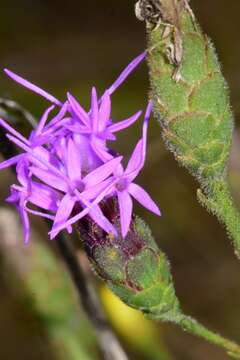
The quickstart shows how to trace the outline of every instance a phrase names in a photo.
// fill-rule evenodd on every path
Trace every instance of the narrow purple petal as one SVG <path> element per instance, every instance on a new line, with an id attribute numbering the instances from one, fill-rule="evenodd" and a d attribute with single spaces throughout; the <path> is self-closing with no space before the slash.
<path id="1" fill-rule="evenodd" d="M 118 157 L 113 159 L 109 161 L 103 165 L 94 170 L 83 179 L 83 181 L 85 184 L 87 188 L 98 184 L 99 183 L 104 180 L 113 173 L 115 169 L 121 161 L 123 157 L 121 156 Z"/>
<path id="2" fill-rule="evenodd" d="M 55 218 L 53 226 L 53 232 L 55 226 L 58 226 L 66 222 L 71 214 L 72 211 L 74 206 L 75 202 L 74 198 L 68 194 L 66 194 L 63 198 L 60 204 L 57 212 Z"/>
<path id="3" fill-rule="evenodd" d="M 19 139 L 26 144 L 30 145 L 29 144 L 29 141 L 13 128 L 5 121 L 4 120 L 0 118 L 0 126 L 2 126 L 4 128 L 10 133 L 14 136 Z"/>
<path id="4" fill-rule="evenodd" d="M 30 227 L 29 218 L 27 212 L 25 208 L 25 201 L 23 197 L 21 200 L 20 198 L 20 204 L 17 206 L 20 216 L 23 227 L 24 237 L 24 243 L 27 244 L 28 244 L 30 235 Z"/>
<path id="5" fill-rule="evenodd" d="M 144 52 L 134 59 L 123 71 L 117 79 L 108 90 L 110 95 L 122 84 L 131 73 L 145 58 L 146 57 L 146 53 Z"/>
<path id="6" fill-rule="evenodd" d="M 92 132 L 92 130 L 91 129 L 84 126 L 74 125 L 72 125 L 66 124 L 65 127 L 66 128 L 71 131 L 75 133 L 84 134 L 91 134 Z"/>
<path id="7" fill-rule="evenodd" d="M 25 151 L 31 155 L 31 161 L 32 163 L 36 163 L 39 167 L 39 163 L 45 166 L 46 166 L 47 169 L 52 171 L 52 173 L 58 176 L 65 181 L 66 181 L 67 184 L 71 184 L 70 180 L 63 174 L 62 175 L 61 171 L 56 168 L 48 162 L 45 159 L 39 151 L 40 148 L 35 149 L 31 149 L 31 148 L 24 144 L 20 141 L 12 136 L 7 134 L 6 136 L 14 143 Z"/>
<path id="8" fill-rule="evenodd" d="M 88 127 L 90 127 L 90 121 L 88 113 L 87 113 L 73 96 L 69 93 L 67 95 L 69 103 L 72 109 L 78 118 Z"/>
<path id="9" fill-rule="evenodd" d="M 50 94 L 40 88 L 39 87 L 24 79 L 18 75 L 7 69 L 4 69 L 5 73 L 12 79 L 24 87 L 36 93 L 41 96 L 42 96 L 51 102 L 57 105 L 58 106 L 62 106 L 62 103 L 57 99 Z"/>
<path id="10" fill-rule="evenodd" d="M 22 188 L 19 189 L 17 185 L 12 185 L 10 188 L 10 195 L 4 200 L 7 202 L 12 204 L 16 204 L 18 203 L 20 199 L 20 195 L 22 191 Z"/>
<path id="11" fill-rule="evenodd" d="M 109 126 L 107 131 L 114 132 L 112 133 L 117 132 L 126 128 L 130 126 L 141 116 L 142 112 L 143 111 L 138 111 L 137 113 L 132 116 L 128 119 L 124 120 Z"/>
<path id="12" fill-rule="evenodd" d="M 66 183 L 60 178 L 57 176 L 56 176 L 47 170 L 42 169 L 36 166 L 32 166 L 31 165 L 30 170 L 34 176 L 35 175 L 38 179 L 42 181 L 46 184 L 56 189 L 64 192 L 68 191 L 68 187 Z"/>
<path id="13" fill-rule="evenodd" d="M 99 206 L 95 205 L 94 208 L 93 206 L 89 212 L 89 214 L 94 221 L 107 233 L 111 233 L 115 235 L 117 234 L 116 230 L 112 224 L 110 222 L 104 215 L 101 210 Z"/>
<path id="14" fill-rule="evenodd" d="M 106 162 L 111 160 L 112 158 L 113 160 L 113 155 L 110 154 L 107 150 L 106 146 L 100 146 L 98 142 L 94 141 L 96 140 L 94 138 L 91 143 L 91 146 L 94 152 L 99 158 L 102 162 Z"/>
<path id="15" fill-rule="evenodd" d="M 22 160 L 19 161 L 16 168 L 17 178 L 21 185 L 22 185 L 27 188 L 29 187 L 30 181 L 29 167 L 29 163 L 26 159 L 26 157 L 22 157 Z"/>
<path id="16" fill-rule="evenodd" d="M 143 167 L 146 159 L 147 134 L 148 126 L 151 113 L 152 109 L 152 101 L 149 101 L 146 111 L 144 119 L 142 134 L 142 138 L 138 143 L 136 146 L 130 159 L 127 167 L 125 172 L 128 176 L 130 180 L 133 180 L 139 173 Z"/>
<path id="17" fill-rule="evenodd" d="M 32 180 L 31 185 L 31 191 L 29 196 L 28 197 L 28 201 L 37 206 L 46 210 L 56 212 L 58 208 L 58 204 L 61 199 L 62 196 L 56 191 L 50 187 L 40 183 L 34 182 Z"/>
<path id="18" fill-rule="evenodd" d="M 76 144 L 81 152 L 82 168 L 82 172 L 84 173 L 88 173 L 97 167 L 102 164 L 102 162 L 95 153 L 91 145 L 91 143 L 88 136 L 85 136 L 81 134 L 75 134 L 77 133 L 73 134 L 73 139 Z"/>
<path id="19" fill-rule="evenodd" d="M 109 91 L 106 91 L 102 97 L 99 112 L 99 118 L 98 131 L 101 132 L 105 130 L 107 123 L 109 120 L 111 112 L 111 101 Z"/>
<path id="20" fill-rule="evenodd" d="M 139 140 L 131 156 L 126 169 L 125 172 L 125 173 L 129 178 L 131 181 L 138 175 L 142 168 L 144 164 L 143 161 L 143 150 L 142 152 L 143 144 L 143 139 Z"/>
<path id="21" fill-rule="evenodd" d="M 131 185 L 130 183 L 128 190 L 131 195 L 143 206 L 152 212 L 159 216 L 161 216 L 161 213 L 158 207 L 148 194 L 143 188 L 136 184 L 132 183 Z"/>
<path id="22" fill-rule="evenodd" d="M 107 128 L 106 130 L 102 132 L 97 134 L 98 138 L 102 139 L 100 140 L 105 140 L 114 141 L 118 138 L 117 137 L 111 133 Z"/>
<path id="23" fill-rule="evenodd" d="M 105 180 L 98 184 L 94 186 L 92 186 L 88 188 L 82 192 L 81 191 L 81 196 L 90 201 L 94 199 L 100 194 L 112 183 L 113 179 L 114 178 L 110 178 L 106 180 Z"/>
<path id="24" fill-rule="evenodd" d="M 56 226 L 48 233 L 50 237 L 51 240 L 55 238 L 58 234 L 58 233 L 64 229 L 69 227 L 71 225 L 78 221 L 88 214 L 90 210 L 89 208 L 86 208 L 83 210 L 78 214 L 68 220 L 60 225 Z"/>
<path id="25" fill-rule="evenodd" d="M 129 230 L 130 225 L 132 217 L 132 215 L 133 203 L 131 197 L 126 190 L 121 192 L 118 192 L 118 198 L 120 214 L 121 230 L 123 238 L 125 238 Z"/>
<path id="26" fill-rule="evenodd" d="M 31 145 L 33 147 L 38 147 L 48 143 L 52 144 L 52 140 L 57 140 L 55 139 L 59 136 L 63 137 L 65 135 L 66 131 L 67 130 L 62 128 L 54 132 L 52 132 L 48 131 L 42 135 L 33 138 Z"/>
<path id="27" fill-rule="evenodd" d="M 26 210 L 27 208 L 27 212 L 32 214 L 38 216 L 54 221 L 55 216 L 39 211 L 33 210 L 27 207 Z"/>
<path id="28" fill-rule="evenodd" d="M 51 127 L 59 122 L 65 115 L 68 109 L 68 101 L 67 101 L 62 105 L 64 106 L 61 106 L 59 113 L 51 120 L 47 126 L 47 128 Z"/>
<path id="29" fill-rule="evenodd" d="M 76 145 L 71 138 L 68 140 L 67 155 L 67 172 L 70 179 L 72 181 L 76 183 L 81 181 L 81 153 Z"/>
<path id="30" fill-rule="evenodd" d="M 35 131 L 34 132 L 34 136 L 37 136 L 41 134 L 44 127 L 48 119 L 49 113 L 56 107 L 53 105 L 51 106 L 46 110 L 41 118 Z"/>
<path id="31" fill-rule="evenodd" d="M 110 185 L 103 190 L 94 201 L 90 203 L 86 200 L 84 203 L 87 207 L 84 209 L 79 213 L 73 217 L 71 218 L 60 226 L 57 227 L 53 230 L 49 232 L 50 238 L 53 239 L 60 231 L 69 226 L 73 224 L 81 219 L 88 214 L 92 207 L 92 206 L 96 205 L 101 202 L 104 197 L 111 192 L 115 185 L 116 181 L 115 182 L 113 181 Z M 81 197 L 81 200 L 83 200 L 83 197 Z"/>
<path id="32" fill-rule="evenodd" d="M 143 131 L 142 129 L 143 135 L 143 148 L 142 150 L 143 166 L 146 158 L 147 136 L 147 134 L 149 121 L 151 114 L 153 106 L 153 104 L 152 100 L 150 100 L 147 107 L 145 114 L 143 126 Z"/>
<path id="33" fill-rule="evenodd" d="M 98 101 L 96 89 L 95 87 L 92 88 L 91 105 L 91 111 L 92 127 L 94 133 L 95 131 L 95 134 L 98 130 L 98 112 L 99 114 L 98 107 Z"/>
<path id="34" fill-rule="evenodd" d="M 8 160 L 4 161 L 1 163 L 0 164 L 0 170 L 4 169 L 17 164 L 20 159 L 25 155 L 21 154 L 19 155 L 17 155 L 13 157 Z"/>

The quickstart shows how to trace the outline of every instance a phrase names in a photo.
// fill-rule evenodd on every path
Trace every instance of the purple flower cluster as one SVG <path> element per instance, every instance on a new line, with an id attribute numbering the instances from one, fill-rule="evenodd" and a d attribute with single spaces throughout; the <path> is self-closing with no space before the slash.
<path id="1" fill-rule="evenodd" d="M 142 135 L 135 148 L 126 167 L 122 165 L 123 158 L 110 149 L 107 142 L 116 140 L 116 133 L 130 126 L 141 116 L 141 110 L 128 119 L 115 123 L 111 119 L 111 95 L 119 87 L 138 64 L 145 58 L 145 54 L 141 54 L 129 64 L 112 86 L 98 99 L 96 88 L 92 89 L 90 110 L 87 112 L 69 92 L 66 101 L 62 103 L 50 94 L 10 71 L 5 69 L 6 74 L 20 84 L 50 101 L 52 105 L 45 111 L 38 124 L 27 139 L 0 118 L 0 124 L 7 132 L 6 137 L 24 152 L 0 164 L 0 170 L 15 165 L 18 183 L 11 186 L 11 194 L 6 201 L 13 204 L 17 207 L 23 223 L 25 242 L 28 243 L 30 230 L 28 213 L 38 215 L 53 221 L 53 227 L 49 234 L 52 240 L 63 228 L 71 233 L 73 224 L 87 215 L 107 233 L 117 234 L 113 225 L 101 210 L 101 200 L 113 197 L 118 198 L 122 237 L 125 237 L 128 232 L 132 217 L 133 198 L 155 214 L 160 215 L 160 210 L 143 188 L 133 182 L 143 167 L 145 162 L 148 124 L 152 108 L 151 101 L 147 107 L 143 124 Z M 57 114 L 51 115 L 57 106 Z"/>

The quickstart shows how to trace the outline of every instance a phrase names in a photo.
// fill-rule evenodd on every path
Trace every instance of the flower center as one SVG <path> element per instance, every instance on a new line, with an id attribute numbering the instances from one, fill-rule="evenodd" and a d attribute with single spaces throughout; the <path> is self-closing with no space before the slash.
<path id="1" fill-rule="evenodd" d="M 83 192 L 85 190 L 85 186 L 84 182 L 80 180 L 81 181 L 77 181 L 76 183 L 76 187 L 79 192 Z"/>
<path id="2" fill-rule="evenodd" d="M 116 185 L 116 187 L 118 191 L 122 191 L 126 190 L 127 186 L 128 188 L 129 183 L 127 179 L 128 178 L 120 178 Z"/>

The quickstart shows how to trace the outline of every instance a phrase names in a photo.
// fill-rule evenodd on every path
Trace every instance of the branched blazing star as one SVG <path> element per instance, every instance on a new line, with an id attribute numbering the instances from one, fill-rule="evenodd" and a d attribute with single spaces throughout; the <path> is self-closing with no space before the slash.
<path id="1" fill-rule="evenodd" d="M 23 223 L 25 243 L 29 241 L 29 213 L 41 216 L 53 221 L 53 226 L 49 236 L 53 238 L 62 230 L 66 228 L 70 234 L 72 230 L 72 225 L 87 215 L 100 227 L 107 233 L 117 235 L 117 230 L 101 209 L 101 201 L 113 198 L 118 199 L 122 236 L 126 237 L 132 220 L 133 197 L 146 208 L 160 216 L 160 212 L 157 206 L 146 192 L 138 185 L 133 182 L 143 167 L 145 160 L 147 137 L 147 129 L 152 107 L 151 100 L 148 104 L 143 124 L 142 136 L 136 146 L 125 170 L 122 164 L 123 157 L 109 148 L 107 142 L 116 140 L 116 133 L 128 127 L 138 120 L 143 112 L 139 111 L 127 119 L 113 124 L 111 116 L 111 95 L 145 57 L 145 54 L 141 54 L 129 64 L 112 86 L 104 92 L 103 96 L 99 100 L 95 88 L 92 89 L 90 112 L 85 111 L 76 99 L 68 92 L 66 101 L 62 103 L 50 94 L 10 71 L 5 69 L 6 74 L 23 86 L 44 97 L 53 104 L 44 113 L 37 127 L 31 133 L 28 140 L 2 119 L 0 119 L 0 124 L 7 132 L 7 137 L 24 152 L 0 164 L 0 170 L 15 165 L 18 183 L 11 186 L 11 195 L 6 199 L 10 203 L 15 204 L 20 214 Z M 50 116 L 55 107 L 59 109 L 57 115 Z"/>

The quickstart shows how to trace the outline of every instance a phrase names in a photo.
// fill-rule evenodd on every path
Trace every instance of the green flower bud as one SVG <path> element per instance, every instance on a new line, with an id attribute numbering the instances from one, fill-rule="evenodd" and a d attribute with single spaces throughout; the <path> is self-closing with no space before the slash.
<path id="1" fill-rule="evenodd" d="M 189 170 L 201 183 L 205 183 L 209 177 L 214 178 L 225 177 L 227 163 L 232 139 L 233 119 L 229 103 L 227 85 L 221 73 L 220 66 L 212 43 L 201 31 L 188 7 L 183 7 L 178 15 L 180 39 L 173 40 L 174 25 L 168 30 L 170 34 L 164 35 L 167 25 L 153 26 L 148 32 L 149 45 L 148 43 L 149 53 L 148 60 L 150 72 L 150 77 L 155 109 L 155 113 L 159 120 L 163 130 L 162 134 L 167 145 L 174 154 L 177 160 Z M 179 63 L 179 75 L 177 80 L 174 76 L 177 64 L 171 59 L 170 48 L 178 45 L 174 41 L 182 42 L 182 57 Z"/>
<path id="2" fill-rule="evenodd" d="M 194 17 L 187 0 L 138 0 L 136 15 L 141 20 L 146 20 L 148 37 L 148 62 L 150 74 L 151 93 L 154 103 L 155 116 L 159 121 L 162 128 L 162 136 L 168 148 L 172 152 L 179 163 L 188 169 L 193 176 L 197 178 L 201 186 L 198 192 L 198 199 L 208 210 L 216 215 L 221 222 L 225 224 L 228 232 L 233 239 L 237 255 L 240 257 L 240 215 L 233 203 L 227 182 L 227 167 L 232 139 L 233 119 L 229 101 L 229 92 L 218 61 L 213 44 L 201 30 Z"/>
<path id="3" fill-rule="evenodd" d="M 95 271 L 100 277 L 123 302 L 132 307 L 140 310 L 146 314 L 155 316 L 159 316 L 178 312 L 179 306 L 175 293 L 170 272 L 169 264 L 164 254 L 160 251 L 151 234 L 150 230 L 144 222 L 138 217 L 134 216 L 130 229 L 125 239 L 120 236 L 116 237 L 112 236 L 105 233 L 89 219 L 89 222 L 80 223 L 78 228 L 90 261 Z M 108 210 L 111 214 L 111 218 L 119 234 L 121 235 L 118 211 L 116 205 L 112 202 L 112 208 Z"/>

